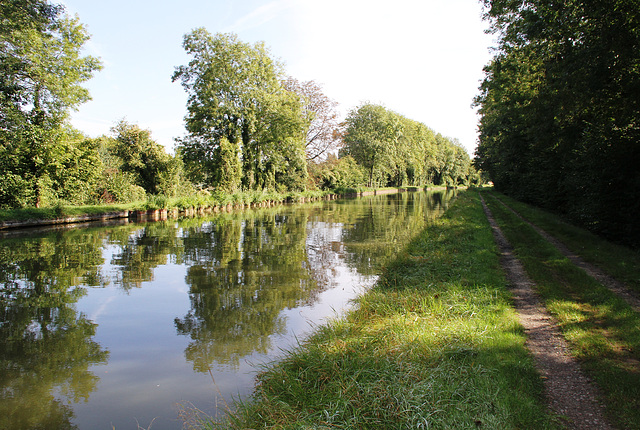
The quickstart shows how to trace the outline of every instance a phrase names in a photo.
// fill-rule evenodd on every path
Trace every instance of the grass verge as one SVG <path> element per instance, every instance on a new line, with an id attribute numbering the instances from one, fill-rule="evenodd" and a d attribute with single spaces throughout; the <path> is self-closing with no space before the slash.
<path id="1" fill-rule="evenodd" d="M 41 208 L 5 209 L 0 209 L 0 221 L 18 221 L 41 220 L 45 220 L 84 215 L 93 215 L 128 210 L 132 210 L 143 205 L 143 201 L 139 203 L 100 205 L 74 206 L 66 206 L 58 205 L 53 207 Z"/>
<path id="2" fill-rule="evenodd" d="M 319 429 L 324 428 L 360 429 L 445 428 L 469 429 L 486 428 L 558 428 L 544 405 L 542 383 L 524 346 L 524 334 L 513 309 L 489 226 L 475 190 L 462 193 L 448 211 L 416 236 L 406 250 L 390 265 L 375 287 L 359 299 L 357 307 L 345 317 L 323 326 L 308 340 L 260 373 L 253 397 L 239 404 L 238 409 L 222 422 L 207 421 L 207 428 Z"/>
<path id="3" fill-rule="evenodd" d="M 15 209 L 0 209 L 0 221 L 15 221 L 48 220 L 83 215 L 93 215 L 126 210 L 173 209 L 183 210 L 191 208 L 211 208 L 216 207 L 258 204 L 266 202 L 291 203 L 306 202 L 323 198 L 328 195 L 336 195 L 335 191 L 317 191 L 282 192 L 260 191 L 251 191 L 230 193 L 202 191 L 192 195 L 171 198 L 161 195 L 149 195 L 145 201 L 117 204 L 91 205 L 79 206 L 69 205 L 60 202 L 54 206 L 41 208 L 32 207 Z M 362 189 L 362 191 L 376 191 L 373 189 Z"/>
<path id="4" fill-rule="evenodd" d="M 591 278 L 583 271 L 574 265 L 532 228 L 494 199 L 485 199 L 504 234 L 511 243 L 529 275 L 535 283 L 547 307 L 557 320 L 564 335 L 571 345 L 572 353 L 580 362 L 582 366 L 601 389 L 609 418 L 620 428 L 640 428 L 640 315 L 633 311 L 628 304 Z M 541 221 L 549 215 L 536 213 L 530 208 L 520 213 L 553 235 L 557 234 L 555 229 L 551 232 L 546 229 L 551 225 Z M 602 246 L 600 241 L 593 242 L 587 235 L 584 243 L 577 237 L 573 246 L 587 248 Z M 519 211 L 525 207 L 513 204 L 514 209 Z M 592 249 L 586 254 L 595 255 L 599 254 Z M 510 206 L 514 201 L 508 200 Z"/>
<path id="5" fill-rule="evenodd" d="M 580 256 L 585 260 L 601 268 L 604 272 L 617 279 L 636 291 L 640 293 L 640 251 L 609 242 L 581 228 L 566 223 L 558 216 L 517 201 L 491 190 L 490 194 L 495 196 L 528 220 L 566 245 L 571 251 Z"/>

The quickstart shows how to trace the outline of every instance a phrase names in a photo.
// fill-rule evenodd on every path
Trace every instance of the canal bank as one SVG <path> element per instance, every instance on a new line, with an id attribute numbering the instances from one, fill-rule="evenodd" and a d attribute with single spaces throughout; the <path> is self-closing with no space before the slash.
<path id="1" fill-rule="evenodd" d="M 17 229 L 56 226 L 66 226 L 74 224 L 94 223 L 114 220 L 155 221 L 182 216 L 190 217 L 242 209 L 266 207 L 288 203 L 304 203 L 323 200 L 335 200 L 341 198 L 353 198 L 367 196 L 393 194 L 403 192 L 415 192 L 422 189 L 416 187 L 406 187 L 402 188 L 390 188 L 356 191 L 349 191 L 342 193 L 321 192 L 276 194 L 253 195 L 247 198 L 230 195 L 220 199 L 209 199 L 205 197 L 181 199 L 171 199 L 165 200 L 161 203 L 148 203 L 129 209 L 111 210 L 106 206 L 101 209 L 92 208 L 90 213 L 82 213 L 71 215 L 54 214 L 57 212 L 64 212 L 70 208 L 60 207 L 56 209 L 39 211 L 35 209 L 22 211 L 18 210 L 14 211 L 19 219 L 10 219 L 0 220 L 0 231 Z M 430 191 L 446 189 L 445 187 L 427 187 L 424 191 Z M 73 208 L 74 213 L 83 210 L 80 208 Z"/>
<path id="2" fill-rule="evenodd" d="M 583 428 L 589 417 L 579 423 L 563 420 L 550 411 L 544 389 L 544 383 L 526 346 L 527 337 L 514 308 L 510 286 L 500 265 L 499 253 L 476 191 L 463 192 L 444 216 L 431 222 L 388 267 L 374 288 L 357 300 L 357 306 L 344 318 L 319 328 L 315 335 L 258 375 L 255 393 L 224 420 L 213 420 L 190 410 L 198 423 L 212 428 L 371 428 L 386 429 L 409 428 Z M 637 428 L 640 424 L 638 397 L 640 361 L 640 319 L 637 313 L 607 289 L 590 281 L 562 255 L 555 254 L 531 227 L 527 227 L 495 204 L 490 206 L 536 284 L 544 306 L 552 313 L 569 345 L 569 354 L 576 357 L 590 378 L 596 381 L 607 418 L 618 428 Z M 603 267 L 617 273 L 621 279 L 636 279 L 640 260 L 638 253 L 603 241 L 585 232 L 576 235 L 575 227 L 566 226 L 577 252 L 593 256 L 605 248 L 621 259 L 609 264 L 606 257 L 598 258 Z M 557 225 L 553 216 L 527 207 L 528 215 L 546 225 Z"/>
<path id="3" fill-rule="evenodd" d="M 475 191 L 462 192 L 442 217 L 432 220 L 387 267 L 375 287 L 357 300 L 355 308 L 345 317 L 319 328 L 311 338 L 258 375 L 255 393 L 222 423 L 219 428 L 372 428 L 386 429 L 409 428 L 559 428 L 545 406 L 542 383 L 525 346 L 525 338 L 514 311 L 491 232 Z M 211 420 L 210 428 L 218 428 Z"/>

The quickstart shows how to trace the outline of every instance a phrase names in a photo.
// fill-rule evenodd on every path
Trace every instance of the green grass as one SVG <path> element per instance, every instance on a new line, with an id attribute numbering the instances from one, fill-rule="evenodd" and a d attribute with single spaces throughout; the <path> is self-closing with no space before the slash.
<path id="1" fill-rule="evenodd" d="M 446 214 L 417 235 L 407 249 L 390 265 L 375 287 L 359 299 L 358 306 L 345 317 L 320 328 L 311 338 L 260 373 L 254 396 L 240 403 L 237 410 L 221 422 L 207 422 L 209 428 L 318 429 L 323 428 L 360 429 L 446 428 L 466 429 L 489 428 L 511 429 L 522 428 L 558 428 L 545 407 L 542 396 L 543 385 L 524 346 L 525 338 L 510 301 L 491 232 L 475 191 L 462 193 Z"/>
<path id="2" fill-rule="evenodd" d="M 321 191 L 311 191 L 283 193 L 256 191 L 249 191 L 230 194 L 220 193 L 200 193 L 193 195 L 174 198 L 168 198 L 164 196 L 149 196 L 146 201 L 134 202 L 126 204 L 98 205 L 77 206 L 60 204 L 54 207 L 40 208 L 0 209 L 0 221 L 17 221 L 40 220 L 82 215 L 88 215 L 127 210 L 170 209 L 176 208 L 182 210 L 189 208 L 194 208 L 233 205 L 246 205 L 260 203 L 268 201 L 277 202 L 299 202 L 305 200 L 321 198 L 328 193 Z"/>
<path id="3" fill-rule="evenodd" d="M 629 286 L 640 293 L 640 251 L 609 242 L 581 228 L 566 223 L 558 216 L 517 201 L 496 192 L 490 192 L 525 218 L 565 244 L 571 251 L 580 256 L 585 260 L 599 267 L 608 274 Z"/>
<path id="4" fill-rule="evenodd" d="M 632 310 L 628 304 L 591 278 L 583 271 L 575 266 L 532 228 L 494 199 L 486 199 L 488 204 L 501 228 L 511 243 L 529 275 L 536 284 L 546 306 L 557 319 L 561 329 L 571 346 L 572 353 L 581 363 L 583 367 L 601 389 L 609 417 L 621 428 L 640 428 L 640 315 Z M 592 247 L 615 249 L 585 235 L 572 233 L 558 234 L 556 230 L 548 227 L 556 221 L 542 222 L 549 214 L 538 214 L 530 208 L 524 211 L 522 206 L 513 204 L 519 210 L 523 210 L 523 215 L 550 233 L 564 238 L 575 235 L 573 246 L 584 249 L 584 254 L 595 256 L 601 254 Z M 604 267 L 608 267 L 605 258 L 599 258 Z M 579 237 L 587 237 L 583 243 Z M 616 270 L 621 271 L 619 264 Z"/>
<path id="5" fill-rule="evenodd" d="M 44 208 L 3 209 L 0 209 L 0 221 L 23 221 L 45 219 L 56 219 L 62 217 L 85 215 L 99 214 L 118 211 L 131 210 L 137 208 L 142 207 L 143 203 L 138 203 L 106 205 L 70 206 L 60 206 Z"/>

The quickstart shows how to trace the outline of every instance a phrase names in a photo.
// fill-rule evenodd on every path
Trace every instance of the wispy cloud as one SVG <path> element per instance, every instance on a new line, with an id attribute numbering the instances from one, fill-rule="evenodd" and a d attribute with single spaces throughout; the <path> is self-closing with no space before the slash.
<path id="1" fill-rule="evenodd" d="M 296 0 L 274 0 L 262 6 L 239 18 L 233 23 L 224 29 L 225 32 L 240 32 L 250 30 L 259 27 L 280 16 L 284 12 L 290 9 L 296 5 Z"/>

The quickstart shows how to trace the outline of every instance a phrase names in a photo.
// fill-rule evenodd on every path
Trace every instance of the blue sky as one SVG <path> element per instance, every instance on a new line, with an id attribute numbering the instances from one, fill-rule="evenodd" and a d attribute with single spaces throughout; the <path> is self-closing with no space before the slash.
<path id="1" fill-rule="evenodd" d="M 481 6 L 479 0 L 320 0 L 179 0 L 140 1 L 136 0 L 63 0 L 69 14 L 77 14 L 92 36 L 85 51 L 102 59 L 104 68 L 85 84 L 94 98 L 71 115 L 74 126 L 92 137 L 107 133 L 120 118 L 150 130 L 154 139 L 172 151 L 174 138 L 184 135 L 183 118 L 186 112 L 186 95 L 180 84 L 170 82 L 174 68 L 189 61 L 181 46 L 183 35 L 198 27 L 204 27 L 211 33 L 234 32 L 245 42 L 264 41 L 274 56 L 284 63 L 287 74 L 299 80 L 314 80 L 322 86 L 326 95 L 337 101 L 342 115 L 364 102 L 377 103 L 428 126 L 449 137 L 458 138 L 471 154 L 477 143 L 477 116 L 471 104 L 483 76 L 482 68 L 490 59 L 491 36 L 484 34 L 486 23 L 481 20 Z"/>

